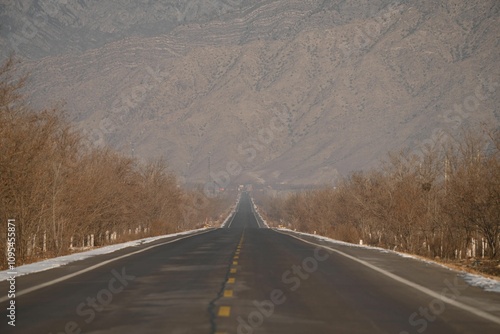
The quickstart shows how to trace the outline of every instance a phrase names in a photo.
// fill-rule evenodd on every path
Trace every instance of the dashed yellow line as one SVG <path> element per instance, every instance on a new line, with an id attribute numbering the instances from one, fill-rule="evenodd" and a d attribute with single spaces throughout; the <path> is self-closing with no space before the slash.
<path id="1" fill-rule="evenodd" d="M 229 317 L 231 313 L 231 307 L 229 306 L 220 306 L 218 312 L 218 317 Z M 232 265 L 237 267 L 238 263 L 240 250 L 241 250 L 243 242 L 243 236 L 242 236 L 236 250 L 235 255 L 234 254 Z M 226 289 L 223 293 L 223 297 L 228 298 L 234 297 L 234 293 L 232 289 Z M 229 284 L 234 284 L 235 282 L 235 278 L 230 276 L 227 280 L 228 285 Z M 237 273 L 237 268 L 232 267 L 234 268 L 230 268 L 230 273 L 233 274 Z M 227 333 L 218 332 L 215 334 L 225 334 Z"/>
<path id="2" fill-rule="evenodd" d="M 218 316 L 221 317 L 228 317 L 230 316 L 231 308 L 232 307 L 226 306 L 221 306 L 219 307 Z"/>

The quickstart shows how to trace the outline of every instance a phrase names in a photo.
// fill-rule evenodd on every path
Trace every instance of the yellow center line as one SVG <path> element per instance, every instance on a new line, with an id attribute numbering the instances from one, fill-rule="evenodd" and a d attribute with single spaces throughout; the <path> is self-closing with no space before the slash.
<path id="1" fill-rule="evenodd" d="M 229 317 L 230 315 L 230 313 L 231 307 L 227 306 L 221 306 L 219 307 L 218 316 L 221 317 Z"/>
<path id="2" fill-rule="evenodd" d="M 238 261 L 241 248 L 242 248 L 243 240 L 243 236 L 242 236 L 238 245 L 234 256 L 233 259 L 232 265 L 234 266 L 238 265 Z M 230 314 L 230 307 L 226 306 L 220 306 L 218 315 L 222 317 L 228 317 Z M 224 297 L 233 297 L 233 290 L 224 290 Z M 234 284 L 235 282 L 235 277 L 231 277 L 227 279 L 227 283 L 230 284 Z M 231 274 L 235 274 L 237 272 L 237 268 L 231 268 L 230 271 Z"/>

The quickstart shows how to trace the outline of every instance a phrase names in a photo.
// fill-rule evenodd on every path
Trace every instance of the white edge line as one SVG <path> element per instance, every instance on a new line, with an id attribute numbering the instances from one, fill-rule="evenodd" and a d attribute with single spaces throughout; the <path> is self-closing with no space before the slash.
<path id="1" fill-rule="evenodd" d="M 444 302 L 473 314 L 477 316 L 500 325 L 500 318 L 491 314 L 462 303 L 437 293 L 434 291 L 418 284 L 403 278 L 373 265 L 365 261 L 330 247 L 314 243 L 303 239 L 293 235 L 275 230 L 278 233 L 292 237 L 305 243 L 324 248 L 350 259 L 380 273 L 394 280 L 417 290 L 433 298 L 439 299 Z"/>
<path id="2" fill-rule="evenodd" d="M 255 206 L 253 200 L 253 198 L 249 195 L 251 206 L 251 210 L 254 217 L 257 223 L 258 228 L 262 228 L 261 223 L 260 225 L 259 219 L 256 214 L 255 211 Z"/>
<path id="3" fill-rule="evenodd" d="M 220 228 L 229 228 L 239 207 L 240 202 L 241 198 L 241 193 L 239 193 L 237 197 L 237 200 L 235 205 L 231 212 L 222 224 L 221 224 Z"/>
<path id="4" fill-rule="evenodd" d="M 234 212 L 232 212 L 230 221 L 229 222 L 227 225 L 227 228 L 231 228 L 230 227 L 233 222 L 239 207 L 239 201 L 235 208 Z"/>
<path id="5" fill-rule="evenodd" d="M 233 222 L 237 212 L 238 212 L 241 201 L 241 194 L 239 194 L 238 199 L 238 200 L 235 207 L 234 212 L 232 212 L 232 216 L 230 221 L 227 225 L 227 228 L 229 228 Z"/>
<path id="6" fill-rule="evenodd" d="M 250 198 L 252 210 L 252 212 L 257 222 L 259 228 L 265 228 L 269 229 L 270 228 L 267 223 L 264 222 L 264 220 L 260 214 L 257 210 L 257 208 L 254 202 L 253 197 L 249 196 Z M 260 224 L 259 222 L 259 217 L 261 222 Z"/>
<path id="7" fill-rule="evenodd" d="M 151 246 L 140 250 L 107 260 L 81 270 L 58 278 L 51 281 L 45 282 L 35 286 L 16 292 L 16 297 L 18 297 L 35 291 L 61 282 L 71 278 L 93 270 L 115 261 L 149 250 L 153 248 L 161 246 L 175 242 L 195 236 L 201 235 L 207 233 L 214 231 L 213 229 L 194 234 L 193 234 Z M 0 299 L 0 304 L 10 299 L 6 296 L 1 298 Z"/>

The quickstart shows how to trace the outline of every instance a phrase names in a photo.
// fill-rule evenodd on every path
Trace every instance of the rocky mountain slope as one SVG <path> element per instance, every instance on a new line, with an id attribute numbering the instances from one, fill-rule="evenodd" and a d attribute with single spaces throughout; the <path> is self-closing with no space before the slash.
<path id="1" fill-rule="evenodd" d="M 39 106 L 63 102 L 71 118 L 88 133 L 96 145 L 108 144 L 145 159 L 162 155 L 177 172 L 191 181 L 207 181 L 209 169 L 219 183 L 257 181 L 269 183 L 303 184 L 332 182 L 340 174 L 373 166 L 390 150 L 409 147 L 417 151 L 441 133 L 454 134 L 460 127 L 481 124 L 498 128 L 500 113 L 500 3 L 495 0 L 472 3 L 457 0 L 433 1 L 325 1 L 321 0 L 219 1 L 172 1 L 162 7 L 151 1 L 99 1 L 68 1 L 68 9 L 60 10 L 26 43 L 18 48 L 25 59 L 22 68 L 32 74 L 29 87 L 32 103 Z M 31 6 L 25 11 L 2 9 L 2 22 L 23 22 L 21 18 L 44 10 Z M 2 44 L 12 47 L 12 33 L 2 33 Z M 130 17 L 124 27 L 117 24 L 117 17 Z"/>

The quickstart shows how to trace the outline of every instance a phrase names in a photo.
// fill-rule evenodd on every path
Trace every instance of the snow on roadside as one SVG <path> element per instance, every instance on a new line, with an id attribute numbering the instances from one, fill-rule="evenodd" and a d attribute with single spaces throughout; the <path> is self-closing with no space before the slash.
<path id="1" fill-rule="evenodd" d="M 480 275 L 468 273 L 464 271 L 460 271 L 449 267 L 431 260 L 425 259 L 405 253 L 390 250 L 379 247 L 355 244 L 337 240 L 322 236 L 301 232 L 294 231 L 286 228 L 274 228 L 277 230 L 288 232 L 295 234 L 314 238 L 317 240 L 344 246 L 364 248 L 365 249 L 376 250 L 383 253 L 391 253 L 405 258 L 409 258 L 430 264 L 437 265 L 444 268 L 458 272 L 460 277 L 462 278 L 471 286 L 479 287 L 486 291 L 500 293 L 500 281 L 485 277 Z"/>
<path id="2" fill-rule="evenodd" d="M 260 219 L 262 223 L 266 228 L 270 228 L 270 227 L 267 222 L 262 216 L 259 211 L 258 208 L 254 202 L 253 198 L 250 198 L 254 213 L 258 214 L 257 215 Z"/>
<path id="3" fill-rule="evenodd" d="M 411 257 L 410 255 L 396 252 L 391 250 L 379 247 L 364 245 L 356 244 L 333 239 L 319 235 L 302 232 L 295 231 L 287 228 L 274 228 L 274 229 L 300 235 L 314 238 L 320 241 L 324 241 L 329 243 L 334 244 L 345 246 L 362 248 L 367 249 L 375 250 L 379 251 L 383 253 L 394 253 L 402 256 L 406 256 Z"/>
<path id="4" fill-rule="evenodd" d="M 183 236 L 209 229 L 207 228 L 200 229 L 159 236 L 146 238 L 141 239 L 118 244 L 115 244 L 91 250 L 58 257 L 20 266 L 15 268 L 16 277 L 47 270 L 58 267 L 80 260 L 99 255 L 111 253 L 124 248 L 140 245 L 153 242 L 157 240 L 172 237 Z M 0 271 L 0 281 L 6 280 L 13 275 L 7 274 L 12 270 L 6 270 L 4 271 Z"/>
<path id="5" fill-rule="evenodd" d="M 495 292 L 500 293 L 500 282 L 486 277 L 474 274 L 464 272 L 464 273 L 460 275 L 469 285 L 481 288 L 486 291 Z"/>

